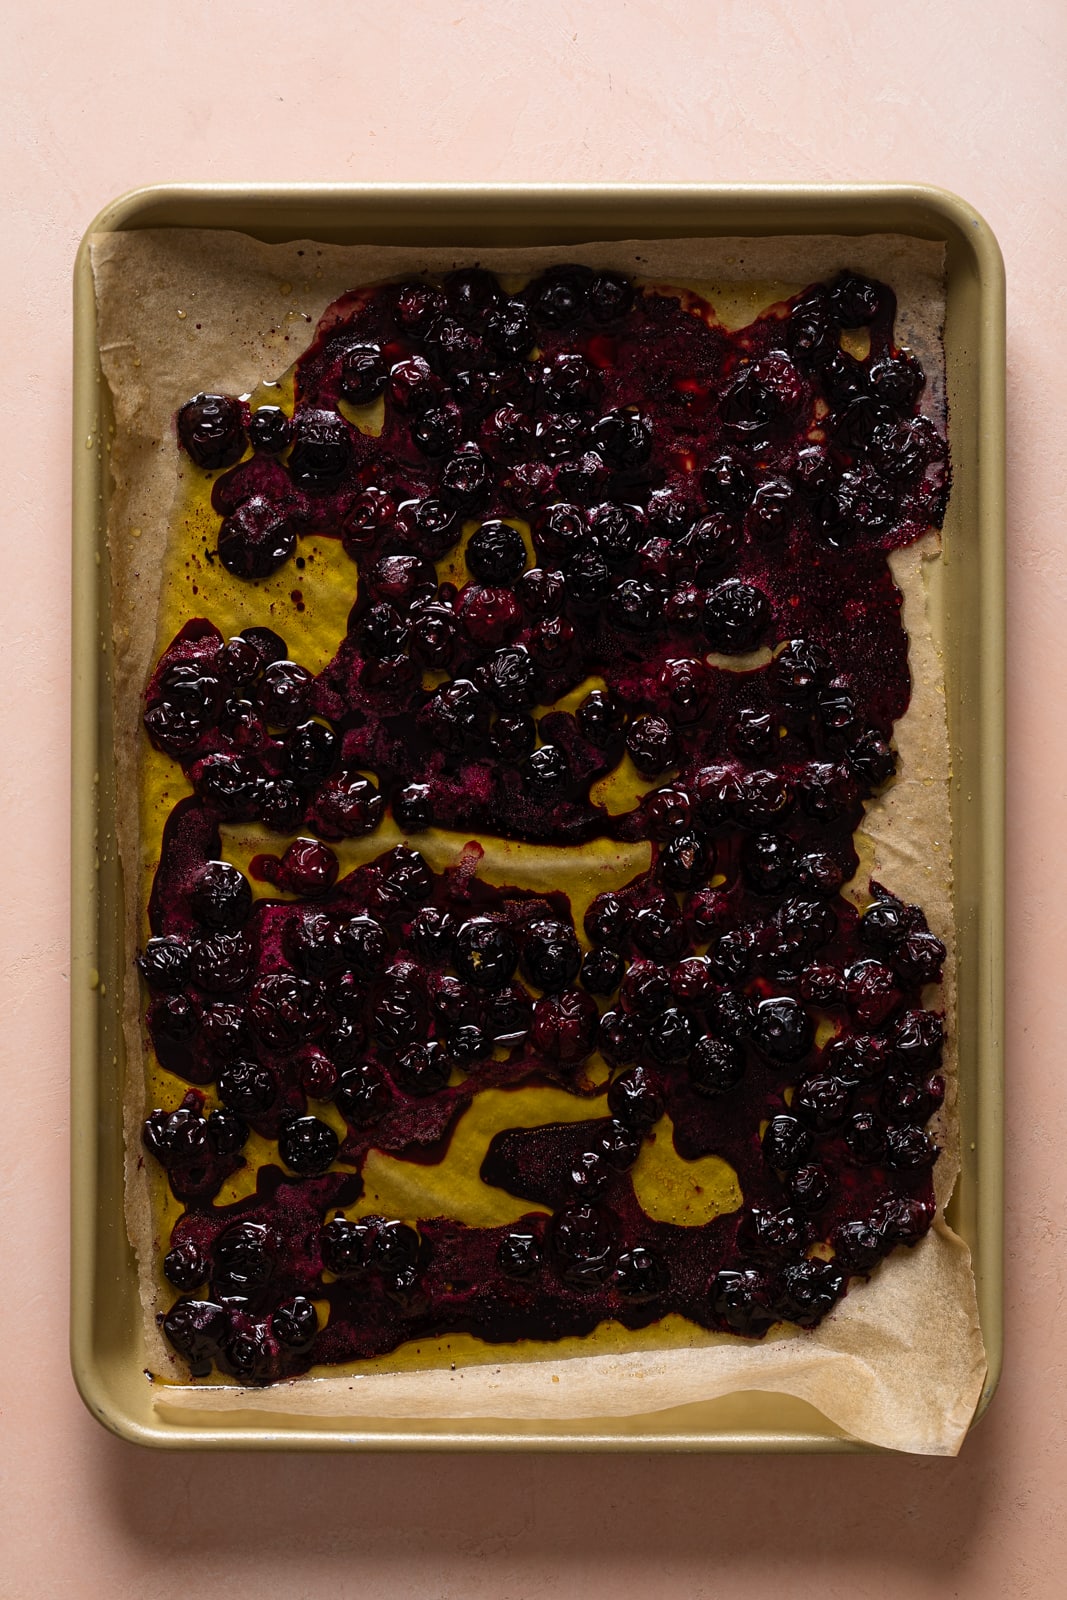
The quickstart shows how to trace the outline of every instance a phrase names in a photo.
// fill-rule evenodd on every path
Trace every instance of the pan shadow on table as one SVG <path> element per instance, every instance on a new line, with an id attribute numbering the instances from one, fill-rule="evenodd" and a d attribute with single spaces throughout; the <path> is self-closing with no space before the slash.
<path id="1" fill-rule="evenodd" d="M 178 1581 L 182 1572 L 230 1572 L 260 1582 L 260 1592 L 298 1596 L 359 1573 L 361 1592 L 457 1594 L 556 1593 L 548 1574 L 578 1582 L 583 1594 L 633 1583 L 659 1593 L 666 1577 L 692 1595 L 715 1592 L 724 1578 L 733 1592 L 757 1593 L 741 1586 L 791 1570 L 798 1595 L 818 1572 L 880 1573 L 885 1593 L 954 1590 L 975 1557 L 976 1531 L 986 1525 L 1011 1479 L 1017 1440 L 1003 1394 L 954 1460 L 891 1455 L 818 1457 L 659 1455 L 396 1455 L 156 1453 L 128 1445 L 100 1432 L 96 1444 L 101 1500 L 131 1558 Z"/>

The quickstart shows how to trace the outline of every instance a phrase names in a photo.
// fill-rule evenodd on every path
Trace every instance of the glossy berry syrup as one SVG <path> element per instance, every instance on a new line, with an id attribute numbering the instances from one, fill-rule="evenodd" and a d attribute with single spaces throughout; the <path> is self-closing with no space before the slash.
<path id="1" fill-rule="evenodd" d="M 921 913 L 875 883 L 863 916 L 841 892 L 858 867 L 853 838 L 866 802 L 894 776 L 893 726 L 910 701 L 907 642 L 887 555 L 942 520 L 948 477 L 945 441 L 919 409 L 923 370 L 893 343 L 894 297 L 887 287 L 846 273 L 729 334 L 696 297 L 639 292 L 622 276 L 569 267 L 548 271 L 513 299 L 484 271 L 357 292 L 329 309 L 296 372 L 295 414 L 200 394 L 178 413 L 179 442 L 212 481 L 222 564 L 252 582 L 291 560 L 307 534 L 336 536 L 352 561 L 349 628 L 327 668 L 313 676 L 267 627 L 225 640 L 207 619 L 188 621 L 160 660 L 146 690 L 145 727 L 155 747 L 181 762 L 195 790 L 168 817 L 141 962 L 156 1057 L 191 1087 L 176 1110 L 152 1112 L 143 1137 L 184 1208 L 164 1268 L 179 1294 L 163 1328 L 192 1371 L 263 1382 L 456 1330 L 494 1342 L 582 1335 L 609 1318 L 636 1329 L 677 1311 L 700 1325 L 758 1337 L 778 1320 L 811 1327 L 894 1246 L 918 1241 L 933 1219 L 931 1116 L 941 1103 L 942 1018 L 922 1005 L 946 955 Z M 589 1100 L 588 1119 L 497 1133 L 480 1176 L 532 1208 L 509 1228 L 473 1228 L 445 1219 L 351 1218 L 369 1150 L 433 1164 L 478 1091 L 544 1084 Z M 564 893 L 493 889 L 476 875 L 476 846 L 438 876 L 416 851 L 429 826 L 568 847 L 601 837 L 652 842 L 652 870 L 595 898 L 577 930 Z M 633 1164 L 667 1117 L 682 1160 L 717 1155 L 736 1172 L 743 1205 L 698 1227 L 653 1221 L 637 1203 Z M 259 820 L 280 839 L 251 869 L 285 896 L 261 899 L 222 854 L 221 824 Z M 389 811 L 409 842 L 342 877 L 331 843 L 373 833 Z M 246 1200 L 216 1203 L 254 1131 L 278 1150 Z M 619 770 L 642 797 L 620 809 L 604 780 Z M 381 433 L 362 431 L 348 416 L 380 402 Z M 869 331 L 864 360 L 842 349 L 843 328 Z M 442 582 L 437 566 L 460 550 L 464 581 Z"/>

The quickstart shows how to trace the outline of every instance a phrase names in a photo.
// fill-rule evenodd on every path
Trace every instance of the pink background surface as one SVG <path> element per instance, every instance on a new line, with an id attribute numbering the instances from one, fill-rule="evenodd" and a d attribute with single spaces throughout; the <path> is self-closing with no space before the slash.
<path id="1" fill-rule="evenodd" d="M 1064 398 L 1067 10 L 1060 0 L 895 0 L 615 0 L 611 3 L 353 0 L 79 7 L 47 1 L 6 8 L 0 68 L 0 165 L 7 237 L 0 256 L 6 389 L 0 797 L 7 908 L 0 927 L 6 1058 L 0 1137 L 0 1596 L 174 1597 L 239 1580 L 245 1593 L 298 1598 L 329 1588 L 384 1598 L 685 1594 L 1042 1597 L 1062 1594 L 1067 1532 L 1060 1508 L 1067 1467 L 1064 1409 L 1064 939 L 1062 818 L 1067 786 L 1063 722 L 1067 691 Z M 67 1369 L 67 884 L 70 273 L 78 238 L 102 204 L 135 184 L 177 180 L 923 180 L 961 192 L 991 223 L 1005 251 L 1009 285 L 1009 1042 L 1007 1364 L 998 1399 L 958 1460 L 872 1459 L 245 1457 L 149 1454 L 110 1437 L 82 1410 Z"/>

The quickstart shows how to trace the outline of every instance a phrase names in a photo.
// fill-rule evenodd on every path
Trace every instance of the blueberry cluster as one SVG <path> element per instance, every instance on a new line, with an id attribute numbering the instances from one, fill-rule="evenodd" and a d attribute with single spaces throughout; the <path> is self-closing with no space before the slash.
<path id="1" fill-rule="evenodd" d="M 811 1327 L 880 1256 L 923 1235 L 933 1217 L 929 1120 L 942 1101 L 940 1017 L 923 1006 L 946 955 L 921 913 L 878 886 L 862 918 L 840 892 L 858 866 L 853 837 L 866 803 L 894 774 L 893 724 L 909 704 L 907 642 L 886 555 L 941 519 L 948 475 L 944 441 L 921 411 L 922 367 L 893 343 L 894 296 L 887 287 L 845 272 L 731 336 L 697 300 L 637 291 L 618 273 L 552 268 L 513 297 L 481 269 L 356 293 L 331 311 L 297 369 L 295 413 L 201 393 L 178 413 L 180 444 L 212 482 L 222 565 L 248 581 L 276 572 L 307 533 L 336 537 L 356 564 L 355 603 L 334 660 L 313 677 L 266 627 L 227 640 L 206 620 L 188 622 L 160 660 L 146 691 L 145 727 L 155 747 L 181 762 L 195 791 L 169 818 L 140 967 L 151 994 L 147 1026 L 160 1063 L 192 1085 L 215 1085 L 216 1111 L 193 1089 L 175 1113 L 153 1112 L 144 1139 L 186 1206 L 166 1272 L 184 1294 L 163 1326 L 196 1373 L 219 1367 L 256 1383 L 454 1328 L 494 1340 L 582 1333 L 610 1315 L 635 1328 L 669 1312 L 756 1337 L 780 1319 Z M 532 1081 L 593 1098 L 596 1057 L 608 1064 L 607 1117 L 498 1134 L 485 1157 L 483 1180 L 546 1209 L 505 1230 L 350 1217 L 369 1148 L 433 1160 L 476 1092 Z M 373 832 L 388 811 L 410 838 L 436 826 L 567 846 L 596 836 L 652 843 L 652 870 L 592 901 L 579 937 L 565 896 L 491 889 L 459 868 L 440 877 L 407 845 L 342 878 L 329 843 Z M 648 1134 L 666 1112 L 683 1159 L 719 1154 L 739 1176 L 743 1209 L 697 1229 L 652 1222 L 637 1203 L 631 1174 Z M 256 820 L 292 842 L 253 868 L 287 898 L 254 901 L 247 878 L 221 859 L 220 823 Z M 276 1143 L 278 1161 L 237 1224 L 212 1199 L 238 1167 L 250 1130 Z M 262 1273 L 252 1289 L 235 1284 L 222 1243 L 236 1227 Z M 620 813 L 598 785 L 617 770 L 637 778 L 643 796 Z M 843 329 L 869 331 L 863 360 L 843 348 Z"/>

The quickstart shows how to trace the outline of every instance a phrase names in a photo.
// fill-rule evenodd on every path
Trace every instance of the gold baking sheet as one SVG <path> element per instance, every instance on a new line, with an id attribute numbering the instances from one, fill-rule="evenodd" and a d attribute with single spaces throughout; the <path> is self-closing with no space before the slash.
<path id="1" fill-rule="evenodd" d="M 952 314 L 955 308 L 953 292 L 958 282 L 964 281 L 957 275 L 954 279 L 953 270 L 952 243 L 952 227 L 953 219 L 951 215 L 939 218 L 931 200 L 927 200 L 926 207 L 932 214 L 923 218 L 921 214 L 924 208 L 920 205 L 916 214 L 925 230 L 949 238 L 950 249 L 949 254 L 949 302 L 949 325 L 946 335 L 946 344 L 949 356 L 950 395 L 952 395 L 952 382 L 960 376 L 953 368 L 954 351 L 951 337 L 953 329 Z M 610 213 L 613 203 L 620 216 L 620 228 L 623 221 L 630 222 L 634 207 L 642 197 L 634 196 L 633 192 L 625 192 L 621 195 L 601 196 L 593 196 L 594 209 L 599 197 L 601 212 L 590 224 L 590 232 L 586 235 L 594 234 L 598 236 L 610 235 L 611 230 L 603 225 L 606 219 L 606 211 Z M 709 195 L 705 192 L 705 205 L 714 216 L 714 233 L 731 233 L 735 231 L 735 224 L 739 219 L 738 202 L 734 201 L 733 210 L 731 210 L 728 196 L 721 193 L 717 196 Z M 959 431 L 960 413 L 953 398 L 953 444 L 956 457 L 957 485 L 954 506 L 959 505 L 961 477 L 965 476 L 966 461 L 965 456 L 966 452 L 961 453 Z M 529 201 L 534 213 L 546 203 L 543 196 L 520 195 L 515 198 L 513 207 L 510 211 L 506 208 L 502 211 L 494 213 L 494 226 L 499 229 L 501 216 L 507 217 L 513 224 L 522 211 L 522 202 Z M 797 221 L 804 225 L 810 220 L 815 224 L 816 218 L 813 201 L 809 197 L 806 201 L 800 197 L 793 197 L 794 212 L 789 221 L 789 232 L 798 232 Z M 696 231 L 692 226 L 692 210 L 701 197 L 692 191 L 683 191 L 684 203 L 680 204 L 678 210 L 671 214 L 670 220 L 684 220 L 690 231 Z M 598 1439 L 602 1437 L 583 1424 L 581 1428 L 567 1427 L 560 1427 L 553 1431 L 550 1427 L 545 1437 L 558 1437 L 562 1440 L 576 1437 L 594 1439 Z M 768 230 L 777 232 L 778 228 L 771 226 L 771 219 L 773 212 L 772 197 L 768 195 L 753 197 L 749 195 L 747 204 L 759 211 L 761 200 L 766 214 L 759 220 L 768 225 Z M 833 1441 L 834 1431 L 824 1429 L 805 1434 L 802 1429 L 794 1437 L 813 1447 L 823 1441 Z M 665 1435 L 659 1426 L 654 1427 L 650 1424 L 648 1429 L 649 1437 L 662 1437 L 675 1439 L 680 1442 L 684 1440 L 690 1440 L 691 1436 L 682 1425 Z M 765 1421 L 761 1421 L 753 1434 L 753 1439 L 765 1441 L 766 1448 L 777 1436 L 773 1427 L 768 1427 Z M 953 702 L 952 657 L 953 652 L 951 639 L 946 635 L 946 662 L 949 669 L 950 691 L 950 720 L 956 708 Z M 947 559 L 944 565 L 944 578 L 947 579 L 952 565 L 952 541 L 956 527 L 955 518 L 946 534 L 947 546 Z M 712 1447 L 726 1439 L 728 1432 L 718 1433 L 712 1426 L 705 1435 L 698 1434 L 706 1444 Z M 857 215 L 862 214 L 865 226 L 862 231 L 866 231 L 871 224 L 873 214 L 869 205 L 864 213 L 856 213 L 854 208 L 852 217 L 839 219 L 838 226 L 840 231 L 845 231 L 841 224 L 842 219 L 855 224 Z M 943 595 L 935 595 L 935 620 L 942 626 L 947 615 L 951 616 L 951 608 L 946 612 L 943 602 Z M 416 1439 L 422 1437 L 416 1426 L 415 1430 L 401 1429 L 390 1438 L 390 1442 L 399 1442 L 403 1439 Z M 642 1437 L 639 1423 L 635 1434 L 635 1418 L 627 1418 L 626 1433 L 628 1437 Z M 570 210 L 564 205 L 561 212 L 573 225 L 575 213 L 575 203 L 579 197 L 571 196 L 571 206 Z M 326 225 L 313 231 L 321 236 L 326 236 L 331 219 L 324 214 L 318 219 Z M 351 1438 L 353 1430 L 351 1423 L 337 1430 L 337 1438 Z M 654 220 L 656 225 L 663 231 L 665 219 L 661 197 L 659 211 Z M 152 196 L 147 204 L 150 212 L 153 205 L 167 204 L 161 195 Z M 519 1425 L 515 1425 L 515 1439 L 529 1438 L 529 1429 L 522 1429 Z M 227 1429 L 222 1437 L 233 1439 L 234 1435 L 232 1431 L 232 1419 L 227 1419 Z M 966 1197 L 966 1171 L 961 1183 L 960 1198 L 962 1202 Z M 378 230 L 374 236 L 381 238 L 392 236 L 387 232 L 381 231 L 381 223 L 379 219 Z M 444 215 L 448 214 L 447 196 L 441 195 L 438 199 L 444 207 Z M 83 1309 L 76 1298 L 75 1305 L 76 1333 L 79 1312 Z M 979 1260 L 979 1286 L 981 1291 L 984 1275 L 982 1269 L 983 1263 Z M 472 1440 L 480 1436 L 479 1430 L 471 1425 L 470 1436 Z M 99 1379 L 102 1369 L 98 1362 L 94 1371 L 94 1377 Z M 126 1431 L 136 1431 L 136 1425 L 127 1420 Z M 194 197 L 194 203 L 205 204 L 205 198 L 202 194 L 198 197 Z M 443 1437 L 440 1429 L 436 1429 L 427 1437 Z M 961 1108 L 967 1113 L 967 1095 L 965 1091 Z M 825 218 L 820 214 L 817 218 L 820 228 L 826 225 Z M 541 238 L 552 233 L 551 229 L 545 227 L 540 234 Z M 899 193 L 896 191 L 896 205 L 904 204 Z M 282 1425 L 276 1416 L 270 1426 L 277 1427 Z M 210 1442 L 202 1433 L 198 1435 L 199 1442 Z M 395 202 L 403 201 L 403 195 L 390 197 Z M 176 218 L 173 214 L 165 216 L 166 221 L 173 222 Z M 493 237 L 493 233 L 488 231 L 482 236 L 487 240 Z M 361 1419 L 361 1428 L 369 1427 L 369 1419 L 365 1421 Z M 122 1422 L 113 1416 L 113 1425 L 122 1426 Z M 663 1397 L 660 1393 L 657 1397 L 657 1403 L 661 1405 L 664 1403 Z M 840 204 L 847 210 L 846 197 L 842 197 Z M 960 761 L 955 760 L 957 774 L 961 771 Z M 277 216 L 277 211 L 265 212 L 264 215 Z M 290 1432 L 294 1420 L 291 1416 L 288 1421 Z M 453 220 L 458 213 L 454 205 L 452 211 Z M 102 865 L 108 866 L 106 855 L 102 858 Z M 958 1225 L 958 1214 L 962 1207 L 958 1203 L 956 1207 Z M 90 437 L 87 432 L 83 436 L 82 448 L 84 449 L 84 439 Z M 965 975 L 964 967 L 961 965 L 961 981 Z M 968 886 L 960 883 L 961 894 Z M 306 226 L 299 228 L 300 232 L 310 231 Z M 272 1442 L 284 1442 L 284 1438 L 275 1438 Z M 242 220 L 247 227 L 247 219 L 235 217 L 235 220 Z M 655 211 L 657 206 L 650 204 L 649 211 Z M 784 1415 L 789 1411 L 789 1407 L 785 1407 L 781 1414 Z M 995 334 L 995 315 L 991 332 Z M 916 231 L 920 231 L 913 220 L 912 226 Z M 849 197 L 850 202 L 855 209 L 855 200 Z M 824 207 L 828 202 L 823 198 L 820 202 Z M 705 227 L 712 231 L 708 223 L 705 217 Z M 638 231 L 628 227 L 624 231 L 629 232 Z M 229 220 L 220 215 L 218 221 Z M 509 1425 L 501 1425 L 506 1433 Z M 316 1438 L 323 1438 L 322 1434 L 316 1432 Z M 472 197 L 467 196 L 468 204 L 472 203 Z M 995 1011 L 995 990 L 992 997 Z M 963 750 L 964 766 L 967 752 Z M 152 1427 L 151 1419 L 147 1425 L 150 1431 Z M 201 216 L 189 220 L 204 220 Z M 103 814 L 107 816 L 106 801 Z M 158 215 L 147 220 L 158 220 Z M 959 751 L 954 751 L 954 757 L 958 757 Z M 965 1152 L 969 1141 L 965 1139 Z M 449 1442 L 454 1443 L 456 1438 L 452 1437 Z M 78 1353 L 76 1344 L 76 1367 Z M 106 951 L 102 950 L 101 961 Z M 222 1442 L 213 1438 L 211 1442 Z M 76 993 L 76 1008 L 78 1004 L 78 998 Z M 560 196 L 550 196 L 551 200 Z M 960 1230 L 966 1234 L 965 1227 Z M 994 266 L 995 264 L 995 246 L 994 248 Z M 652 198 L 645 196 L 646 201 Z M 968 1163 L 965 1158 L 965 1169 Z M 961 955 L 965 953 L 961 947 Z M 987 1096 L 986 1104 L 990 1103 Z M 432 227 L 427 230 L 432 233 Z M 115 993 L 112 988 L 112 998 Z M 329 210 L 328 204 L 324 209 Z M 533 222 L 526 225 L 533 226 Z M 363 236 L 368 237 L 366 231 Z M 987 328 L 987 335 L 991 331 Z M 320 196 L 320 201 L 325 198 Z M 783 226 L 781 231 L 786 231 Z M 954 729 L 954 734 L 959 730 Z M 587 195 L 580 198 L 588 198 Z M 106 487 L 105 483 L 100 487 Z M 107 1007 L 101 1008 L 106 1011 Z"/>

